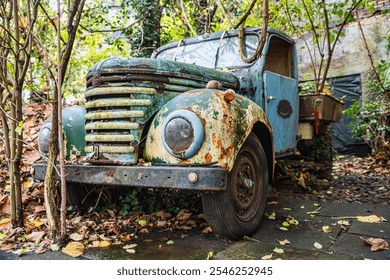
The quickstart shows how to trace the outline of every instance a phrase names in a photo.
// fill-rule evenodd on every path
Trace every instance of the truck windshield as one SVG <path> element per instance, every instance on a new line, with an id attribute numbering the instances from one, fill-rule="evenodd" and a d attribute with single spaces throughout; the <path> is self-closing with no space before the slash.
<path id="1" fill-rule="evenodd" d="M 238 47 L 238 36 L 226 36 L 221 39 L 219 38 L 200 41 L 192 43 L 187 43 L 183 41 L 177 43 L 177 47 L 168 48 L 157 54 L 156 58 L 175 61 L 212 68 L 235 68 L 248 66 L 249 64 L 242 61 L 239 54 Z M 246 48 L 246 56 L 251 57 L 255 52 L 260 38 L 255 34 L 251 34 L 245 36 Z"/>

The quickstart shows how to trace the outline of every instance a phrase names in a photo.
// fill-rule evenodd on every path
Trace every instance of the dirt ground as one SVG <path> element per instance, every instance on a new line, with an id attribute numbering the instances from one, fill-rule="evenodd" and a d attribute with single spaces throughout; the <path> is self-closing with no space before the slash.
<path id="1" fill-rule="evenodd" d="M 305 189 L 297 184 L 286 186 L 276 186 L 272 188 L 270 195 L 282 196 L 322 202 L 343 202 L 359 204 L 364 203 L 368 203 L 382 205 L 390 205 L 390 160 L 383 156 L 371 157 L 361 158 L 353 156 L 337 156 L 333 164 L 333 180 L 329 182 L 329 185 L 321 187 L 314 187 L 311 189 Z"/>

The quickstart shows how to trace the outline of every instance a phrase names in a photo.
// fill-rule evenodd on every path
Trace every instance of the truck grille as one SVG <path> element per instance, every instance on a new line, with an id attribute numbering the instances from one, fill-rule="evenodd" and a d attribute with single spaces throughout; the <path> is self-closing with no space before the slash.
<path id="1" fill-rule="evenodd" d="M 161 107 L 178 94 L 194 89 L 205 88 L 208 81 L 214 76 L 204 77 L 204 73 L 195 75 L 189 73 L 184 70 L 180 72 L 168 71 L 158 71 L 156 63 L 161 63 L 156 60 L 144 59 L 134 59 L 128 60 L 110 59 L 93 67 L 87 75 L 87 89 L 85 93 L 86 102 L 85 107 L 87 111 L 85 116 L 86 142 L 85 151 L 89 162 L 100 164 L 120 164 L 129 165 L 138 163 L 138 156 L 143 139 L 145 126 L 148 122 Z M 236 88 L 237 84 L 223 81 L 223 88 Z M 171 64 L 172 69 L 176 69 L 176 64 Z"/>

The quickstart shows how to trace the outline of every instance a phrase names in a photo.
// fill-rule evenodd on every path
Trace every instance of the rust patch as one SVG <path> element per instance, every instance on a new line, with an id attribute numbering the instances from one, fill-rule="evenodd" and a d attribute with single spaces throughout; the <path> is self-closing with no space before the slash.
<path id="1" fill-rule="evenodd" d="M 218 138 L 217 140 L 218 135 L 215 133 L 213 133 L 212 136 L 212 143 L 214 146 L 218 146 Z"/>
<path id="2" fill-rule="evenodd" d="M 209 153 L 207 153 L 204 158 L 206 163 L 211 163 L 212 161 L 212 155 Z"/>

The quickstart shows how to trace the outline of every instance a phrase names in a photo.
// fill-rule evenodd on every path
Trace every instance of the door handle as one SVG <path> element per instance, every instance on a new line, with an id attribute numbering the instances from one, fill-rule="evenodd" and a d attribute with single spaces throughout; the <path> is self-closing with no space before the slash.
<path id="1" fill-rule="evenodd" d="M 267 101 L 274 100 L 278 99 L 277 98 L 273 96 L 268 96 L 267 99 Z"/>

